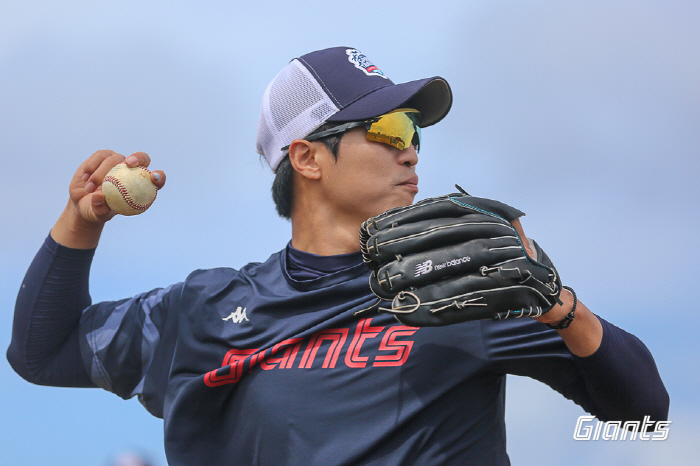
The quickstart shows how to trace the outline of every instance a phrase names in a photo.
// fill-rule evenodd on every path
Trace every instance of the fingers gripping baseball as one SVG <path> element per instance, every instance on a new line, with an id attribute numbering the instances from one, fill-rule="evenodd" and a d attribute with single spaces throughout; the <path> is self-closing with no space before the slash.
<path id="1" fill-rule="evenodd" d="M 162 188 L 165 183 L 165 173 L 159 170 L 152 172 L 146 170 L 151 161 L 149 156 L 142 152 L 137 152 L 127 157 L 110 150 L 100 150 L 91 155 L 79 168 L 74 176 L 70 186 L 70 195 L 71 201 L 80 218 L 92 223 L 103 223 L 112 218 L 117 212 L 111 208 L 105 198 L 104 181 L 110 171 L 120 164 L 125 167 L 135 168 L 139 167 L 147 173 L 148 182 L 153 185 L 155 190 Z"/>
<path id="2" fill-rule="evenodd" d="M 130 167 L 136 167 L 140 166 L 146 168 L 150 165 L 151 160 L 148 154 L 141 152 L 137 152 L 126 158 L 125 163 Z M 155 170 L 150 172 L 150 180 L 155 186 L 157 190 L 161 189 L 165 183 L 165 173 L 161 170 Z"/>

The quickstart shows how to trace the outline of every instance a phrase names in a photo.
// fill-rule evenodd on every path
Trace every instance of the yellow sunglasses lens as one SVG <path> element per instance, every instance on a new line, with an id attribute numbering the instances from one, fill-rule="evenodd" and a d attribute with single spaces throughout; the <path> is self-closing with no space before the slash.
<path id="1" fill-rule="evenodd" d="M 419 148 L 420 144 L 420 128 L 418 125 L 420 118 L 420 113 L 412 109 L 399 109 L 387 114 L 380 116 L 377 121 L 373 122 L 370 126 L 367 133 L 367 140 L 389 144 L 401 150 L 408 148 L 412 144 Z"/>

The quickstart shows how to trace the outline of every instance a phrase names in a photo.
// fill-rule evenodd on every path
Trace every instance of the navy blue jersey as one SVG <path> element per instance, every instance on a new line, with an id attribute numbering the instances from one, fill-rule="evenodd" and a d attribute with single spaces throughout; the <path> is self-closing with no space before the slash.
<path id="1" fill-rule="evenodd" d="M 411 465 L 508 465 L 504 420 L 505 374 L 525 375 L 542 381 L 602 419 L 640 419 L 646 415 L 661 421 L 669 404 L 651 355 L 637 338 L 601 319 L 605 333 L 599 351 L 585 359 L 572 356 L 556 332 L 533 320 L 477 321 L 443 327 L 417 328 L 402 325 L 389 315 L 370 311 L 355 314 L 375 301 L 368 288 L 368 272 L 357 254 L 337 259 L 329 270 L 304 271 L 297 259 L 305 254 L 289 248 L 271 256 L 265 263 L 250 264 L 239 271 L 225 268 L 195 271 L 182 283 L 120 301 L 95 304 L 69 318 L 68 310 L 61 319 L 77 322 L 77 332 L 67 326 L 61 355 L 79 346 L 90 382 L 126 398 L 137 396 L 149 412 L 164 419 L 166 452 L 170 465 Z M 87 254 L 60 247 L 49 239 L 33 264 L 18 299 L 12 345 L 8 355 L 19 373 L 56 373 L 61 371 L 33 370 L 37 353 L 47 338 L 32 339 L 32 331 L 58 312 L 55 308 L 66 285 L 51 287 L 72 268 L 89 268 Z M 55 381 L 32 376 L 36 383 L 72 384 L 64 375 L 55 374 Z M 83 384 L 84 372 L 74 372 L 75 385 Z"/>
<path id="2" fill-rule="evenodd" d="M 504 404 L 505 372 L 538 378 L 594 412 L 579 368 L 556 332 L 531 319 L 500 322 L 481 321 L 436 328 L 415 328 L 402 325 L 391 316 L 373 313 L 354 314 L 374 302 L 368 288 L 368 270 L 360 263 L 329 275 L 297 282 L 287 273 L 286 254 L 280 251 L 263 264 L 250 264 L 241 270 L 217 269 L 195 272 L 183 283 L 119 302 L 97 304 L 85 310 L 81 323 L 81 346 L 93 382 L 126 398 L 137 395 L 152 414 L 165 418 L 166 451 L 171 464 L 312 465 L 355 464 L 508 464 L 505 446 Z"/>

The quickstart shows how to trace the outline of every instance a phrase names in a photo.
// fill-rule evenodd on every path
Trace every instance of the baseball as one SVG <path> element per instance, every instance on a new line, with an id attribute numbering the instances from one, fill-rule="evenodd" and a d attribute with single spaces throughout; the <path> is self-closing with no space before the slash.
<path id="1" fill-rule="evenodd" d="M 105 177 L 102 183 L 102 187 L 107 205 L 116 213 L 127 216 L 140 214 L 149 208 L 156 198 L 157 193 L 157 189 L 150 179 L 150 171 L 142 166 L 131 168 L 124 163 L 120 163 L 112 168 Z"/>

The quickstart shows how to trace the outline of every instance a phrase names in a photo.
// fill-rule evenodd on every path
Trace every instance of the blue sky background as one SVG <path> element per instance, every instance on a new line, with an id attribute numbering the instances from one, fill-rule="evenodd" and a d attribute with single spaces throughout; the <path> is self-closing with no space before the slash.
<path id="1" fill-rule="evenodd" d="M 145 151 L 168 176 L 168 184 L 146 215 L 115 218 L 107 227 L 94 262 L 91 283 L 93 300 L 117 299 L 182 280 L 193 269 L 261 262 L 289 241 L 290 224 L 276 217 L 269 192 L 272 175 L 255 153 L 254 144 L 261 95 L 270 80 L 292 58 L 317 49 L 344 44 L 360 49 L 396 83 L 440 74 L 451 83 L 455 97 L 452 111 L 442 123 L 426 130 L 418 170 L 421 178 L 419 199 L 451 192 L 456 182 L 475 195 L 503 200 L 525 211 L 524 230 L 538 240 L 556 264 L 564 280 L 593 311 L 639 336 L 651 350 L 672 398 L 670 435 L 666 442 L 574 442 L 572 434 L 581 409 L 538 382 L 510 377 L 507 407 L 509 451 L 514 465 L 586 465 L 590 464 L 691 465 L 699 458 L 700 385 L 696 266 L 700 261 L 697 243 L 700 151 L 700 3 L 684 1 L 362 1 L 344 2 L 122 1 L 116 2 L 3 0 L 0 4 L 0 162 L 0 348 L 9 345 L 14 300 L 26 268 L 67 201 L 67 185 L 77 166 L 95 150 Z M 102 390 L 40 387 L 21 381 L 2 357 L 0 368 L 0 447 L 8 464 L 106 465 L 118 452 L 138 449 L 163 466 L 162 422 L 146 413 L 136 400 L 124 401 Z"/>

